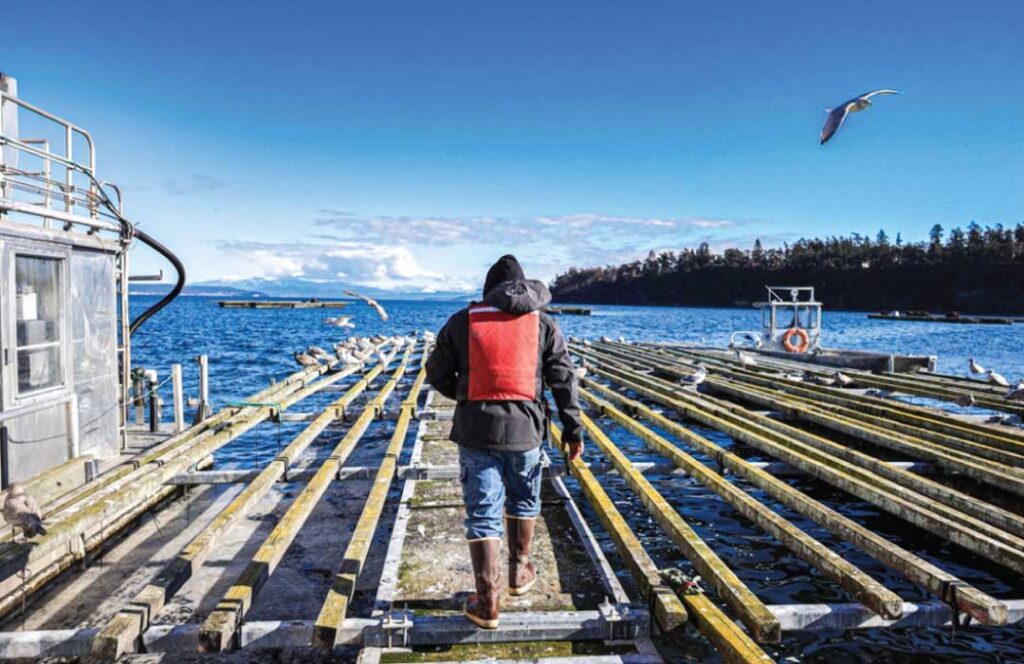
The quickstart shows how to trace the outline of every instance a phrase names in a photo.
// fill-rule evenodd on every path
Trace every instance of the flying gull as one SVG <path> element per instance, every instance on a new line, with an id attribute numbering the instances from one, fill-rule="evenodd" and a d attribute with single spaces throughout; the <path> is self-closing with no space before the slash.
<path id="1" fill-rule="evenodd" d="M 370 307 L 374 309 L 383 322 L 388 322 L 389 316 L 383 307 L 375 300 L 369 297 L 347 289 L 344 293 L 352 297 L 360 299 L 366 302 Z"/>
<path id="2" fill-rule="evenodd" d="M 820 141 L 822 145 L 830 140 L 842 125 L 849 113 L 861 111 L 873 105 L 869 98 L 877 95 L 890 94 L 903 94 L 899 91 L 888 89 L 880 89 L 859 96 L 849 100 L 832 109 L 825 109 L 829 114 L 821 132 Z"/>

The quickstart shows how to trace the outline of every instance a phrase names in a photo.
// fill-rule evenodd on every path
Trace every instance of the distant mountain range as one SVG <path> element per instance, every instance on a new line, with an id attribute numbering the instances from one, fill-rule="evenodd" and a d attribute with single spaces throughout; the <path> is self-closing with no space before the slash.
<path id="1" fill-rule="evenodd" d="M 329 283 L 291 277 L 276 279 L 256 278 L 232 281 L 210 281 L 186 284 L 182 294 L 188 296 L 225 297 L 246 299 L 253 298 L 275 298 L 290 297 L 303 298 L 314 297 L 322 299 L 345 298 L 344 290 L 352 290 L 371 297 L 381 299 L 425 300 L 441 301 L 464 300 L 474 294 L 469 291 L 436 291 L 419 288 L 399 289 L 390 290 L 342 283 Z M 165 283 L 133 283 L 130 288 L 131 295 L 161 295 L 169 291 L 173 285 Z"/>

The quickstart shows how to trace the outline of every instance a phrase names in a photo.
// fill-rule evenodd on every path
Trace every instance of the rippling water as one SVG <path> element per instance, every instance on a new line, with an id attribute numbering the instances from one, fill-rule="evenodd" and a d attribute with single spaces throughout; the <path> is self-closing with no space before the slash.
<path id="1" fill-rule="evenodd" d="M 210 358 L 210 389 L 215 408 L 255 392 L 297 368 L 290 354 L 311 344 L 327 347 L 348 334 L 392 334 L 439 328 L 460 303 L 412 302 L 383 302 L 393 317 L 383 324 L 369 308 L 356 304 L 344 310 L 358 327 L 353 331 L 332 329 L 322 323 L 332 310 L 222 310 L 211 297 L 181 297 L 142 328 L 134 341 L 134 364 L 155 368 L 166 378 L 173 362 L 184 364 L 186 392 L 196 394 L 197 370 L 192 358 L 202 353 Z M 652 475 L 650 479 L 691 525 L 766 603 L 851 602 L 852 598 L 773 539 L 740 518 L 732 507 L 689 477 Z M 1024 377 L 1024 326 L 978 326 L 868 320 L 863 313 L 825 311 L 823 324 L 825 346 L 938 356 L 938 371 L 964 374 L 969 356 L 1014 380 Z M 948 630 L 883 630 L 790 634 L 772 655 L 807 662 L 997 662 L 1024 661 L 1024 627 L 1000 629 L 974 628 L 953 637 Z M 759 316 L 754 310 L 596 306 L 592 316 L 561 316 L 558 320 L 567 334 L 587 337 L 624 335 L 628 340 L 668 340 L 726 344 L 732 330 L 758 328 Z M 1019 576 L 916 529 L 814 479 L 787 480 L 811 496 L 857 520 L 996 597 L 1024 598 L 1024 581 Z M 759 491 L 732 477 L 735 482 L 911 602 L 929 599 L 925 592 Z M 686 568 L 675 548 L 623 485 L 610 475 L 606 485 L 659 564 Z M 304 425 L 286 423 L 228 445 L 216 455 L 219 467 L 245 467 L 265 461 L 283 439 L 286 443 Z M 634 461 L 658 460 L 632 435 L 607 422 L 603 424 Z M 671 647 L 681 661 L 691 661 L 706 654 L 700 646 L 680 640 Z M 720 433 L 699 429 L 702 434 L 748 458 L 757 458 L 757 451 L 737 445 Z M 310 410 L 337 396 L 317 395 L 297 408 Z M 139 312 L 157 298 L 133 297 L 133 312 Z"/>

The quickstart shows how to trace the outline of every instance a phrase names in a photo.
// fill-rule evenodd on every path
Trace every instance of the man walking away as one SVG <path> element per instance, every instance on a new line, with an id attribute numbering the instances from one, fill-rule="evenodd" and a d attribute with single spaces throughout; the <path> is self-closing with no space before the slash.
<path id="1" fill-rule="evenodd" d="M 514 255 L 504 255 L 487 271 L 483 300 L 453 314 L 436 337 L 436 346 L 427 362 L 427 380 L 441 394 L 456 401 L 451 438 L 459 446 L 461 483 L 466 512 L 465 526 L 477 591 L 466 600 L 464 614 L 481 628 L 495 629 L 499 618 L 500 547 L 503 530 L 502 512 L 507 526 L 509 556 L 508 578 L 511 595 L 525 594 L 536 582 L 536 571 L 529 558 L 536 519 L 540 512 L 541 450 L 546 424 L 545 382 L 553 394 L 570 457 L 576 459 L 582 450 L 582 425 L 579 414 L 575 372 L 559 327 L 542 309 L 551 301 L 550 290 L 540 281 L 528 280 Z"/>

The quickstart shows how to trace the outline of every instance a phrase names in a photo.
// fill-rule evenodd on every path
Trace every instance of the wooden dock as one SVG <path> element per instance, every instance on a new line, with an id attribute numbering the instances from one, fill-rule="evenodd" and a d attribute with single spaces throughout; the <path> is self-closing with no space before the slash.
<path id="1" fill-rule="evenodd" d="M 1010 325 L 1021 320 L 1010 317 L 977 316 L 971 315 L 947 314 L 943 315 L 920 312 L 911 312 L 909 313 L 882 313 L 868 314 L 866 318 L 878 320 L 958 324 L 993 325 Z"/>
<path id="2" fill-rule="evenodd" d="M 348 301 L 319 300 L 315 299 L 297 300 L 218 300 L 218 305 L 222 308 L 255 309 L 307 309 L 330 308 L 342 308 L 347 306 L 352 302 Z"/>
<path id="3" fill-rule="evenodd" d="M 588 316 L 592 314 L 592 310 L 587 307 L 561 306 L 550 306 L 545 308 L 545 312 L 552 315 L 575 315 Z"/>
<path id="4" fill-rule="evenodd" d="M 574 342 L 569 350 L 588 367 L 581 388 L 588 455 L 566 465 L 555 426 L 545 450 L 543 501 L 533 556 L 541 577 L 528 595 L 503 598 L 500 628 L 481 631 L 461 615 L 461 601 L 474 584 L 463 534 L 457 446 L 449 440 L 454 403 L 426 388 L 424 366 L 430 348 L 423 340 L 385 341 L 365 365 L 330 362 L 298 372 L 185 431 L 162 439 L 95 477 L 79 478 L 80 463 L 65 465 L 29 484 L 39 494 L 50 533 L 21 544 L 0 533 L 0 611 L 9 617 L 0 638 L 0 658 L 58 656 L 112 659 L 131 653 L 215 653 L 295 650 L 339 652 L 363 662 L 412 661 L 441 649 L 450 660 L 480 658 L 643 663 L 661 661 L 668 633 L 679 635 L 687 622 L 728 662 L 770 662 L 765 650 L 792 631 L 941 626 L 962 615 L 992 628 L 1024 620 L 1024 599 L 994 596 L 945 568 L 948 544 L 1009 575 L 1024 575 L 1024 432 L 1017 428 L 969 421 L 948 412 L 864 393 L 883 386 L 892 393 L 952 399 L 969 392 L 987 407 L 1015 414 L 1020 409 L 980 382 L 944 376 L 850 371 L 851 386 L 822 385 L 831 369 L 812 370 L 794 381 L 791 363 L 767 357 L 745 367 L 728 351 L 607 342 Z M 820 604 L 769 604 L 746 574 L 664 489 L 686 478 L 730 505 L 737 519 L 792 553 L 849 601 Z M 302 426 L 252 470 L 210 469 L 212 454 L 231 441 L 282 419 Z M 793 477 L 816 480 L 924 535 L 930 549 L 912 548 L 874 530 L 863 510 L 821 501 Z M 855 548 L 934 597 L 930 602 L 910 602 L 852 561 Z M 666 545 L 700 581 L 660 564 Z M 660 460 L 633 461 L 623 431 Z M 709 376 L 698 389 L 684 385 L 701 362 Z M 830 536 L 816 536 L 786 514 L 798 514 Z M 651 517 L 641 539 L 634 525 L 637 512 Z M 665 542 L 657 556 L 648 550 L 654 529 Z M 750 459 L 748 449 L 771 460 Z"/>

